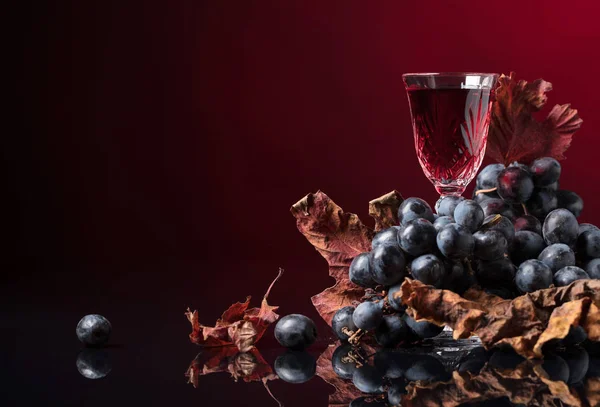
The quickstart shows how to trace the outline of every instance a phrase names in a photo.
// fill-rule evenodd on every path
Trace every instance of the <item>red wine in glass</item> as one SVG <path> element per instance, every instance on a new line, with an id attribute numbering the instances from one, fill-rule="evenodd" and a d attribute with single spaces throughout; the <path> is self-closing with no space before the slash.
<path id="1" fill-rule="evenodd" d="M 424 172 L 441 195 L 461 195 L 468 184 L 475 176 L 484 157 L 496 78 L 495 74 L 450 73 L 446 74 L 407 74 L 403 75 L 408 95 L 411 112 L 417 157 Z"/>

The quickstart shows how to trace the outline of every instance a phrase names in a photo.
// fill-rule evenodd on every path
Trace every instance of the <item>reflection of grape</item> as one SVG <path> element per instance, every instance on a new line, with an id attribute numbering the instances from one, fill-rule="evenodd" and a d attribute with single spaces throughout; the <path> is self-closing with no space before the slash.
<path id="1" fill-rule="evenodd" d="M 353 373 L 352 381 L 356 388 L 365 393 L 370 393 L 370 394 L 383 392 L 383 373 L 376 368 L 370 365 L 366 364 L 358 369 Z"/>
<path id="2" fill-rule="evenodd" d="M 578 347 L 572 347 L 563 352 L 559 353 L 559 356 L 563 358 L 569 366 L 569 370 L 570 374 L 569 377 L 568 384 L 575 384 L 580 382 L 585 376 L 588 370 L 589 364 L 589 356 L 586 350 L 582 348 Z"/>
<path id="3" fill-rule="evenodd" d="M 105 377 L 110 373 L 112 366 L 109 354 L 105 350 L 101 349 L 87 348 L 89 349 L 84 349 L 77 355 L 76 365 L 78 370 L 81 375 L 88 379 L 99 379 Z"/>
<path id="4" fill-rule="evenodd" d="M 286 382 L 296 384 L 307 382 L 309 380 L 315 375 L 316 369 L 316 359 L 310 354 L 304 351 L 296 351 L 288 350 L 287 352 L 277 358 L 274 365 L 275 372 L 280 378 Z"/>
<path id="5" fill-rule="evenodd" d="M 395 379 L 390 385 L 387 393 L 388 403 L 393 406 L 400 406 L 401 404 L 402 395 L 407 393 L 406 387 L 407 383 L 404 379 Z"/>
<path id="6" fill-rule="evenodd" d="M 353 374 L 357 368 L 357 362 L 355 356 L 359 351 L 355 349 L 352 345 L 346 343 L 341 345 L 337 347 L 332 356 L 332 366 L 335 373 L 340 377 L 344 379 L 351 379 Z"/>
<path id="7" fill-rule="evenodd" d="M 545 355 L 542 367 L 546 372 L 552 381 L 560 381 L 567 382 L 570 374 L 569 367 L 565 360 L 559 356 L 555 355 Z"/>
<path id="8" fill-rule="evenodd" d="M 381 323 L 377 328 L 375 332 L 375 337 L 378 344 L 384 347 L 394 347 L 408 338 L 409 329 L 404 320 L 398 315 L 386 315 Z"/>
<path id="9" fill-rule="evenodd" d="M 416 381 L 420 380 L 425 381 L 442 381 L 448 378 L 448 374 L 443 365 L 437 358 L 429 355 L 420 355 L 406 371 L 405 374 L 405 378 L 410 381 Z"/>

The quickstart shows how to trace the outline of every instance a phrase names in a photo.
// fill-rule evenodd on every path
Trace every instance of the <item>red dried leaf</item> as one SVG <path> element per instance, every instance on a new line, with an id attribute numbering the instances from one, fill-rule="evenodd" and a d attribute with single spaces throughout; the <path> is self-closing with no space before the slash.
<path id="1" fill-rule="evenodd" d="M 566 336 L 571 326 L 583 326 L 591 341 L 600 341 L 600 280 L 579 280 L 566 287 L 552 288 L 538 291 L 518 297 L 510 301 L 503 301 L 492 296 L 479 294 L 474 290 L 468 290 L 464 298 L 448 290 L 439 290 L 408 278 L 402 285 L 401 296 L 405 304 L 409 306 L 408 312 L 417 320 L 423 319 L 439 325 L 448 325 L 454 329 L 453 335 L 455 339 L 467 338 L 473 335 L 478 335 L 486 348 L 504 344 L 509 345 L 518 353 L 527 358 L 541 357 L 543 344 L 553 339 L 560 339 Z"/>
<path id="2" fill-rule="evenodd" d="M 402 196 L 398 191 L 395 190 L 369 202 L 369 215 L 375 219 L 375 231 L 379 231 L 399 224 L 398 219 L 398 209 L 404 200 Z"/>
<path id="3" fill-rule="evenodd" d="M 261 338 L 269 326 L 278 319 L 279 315 L 275 313 L 278 307 L 269 305 L 267 301 L 268 296 L 273 286 L 283 273 L 281 268 L 279 274 L 271 284 L 262 300 L 261 307 L 248 309 L 250 298 L 249 296 L 244 303 L 237 303 L 230 306 L 216 323 L 214 327 L 208 327 L 199 323 L 197 311 L 191 312 L 189 308 L 185 314 L 192 325 L 192 332 L 189 336 L 193 343 L 206 347 L 215 347 L 233 345 L 241 352 L 249 352 Z"/>
<path id="4" fill-rule="evenodd" d="M 507 165 L 514 161 L 528 163 L 537 158 L 549 156 L 558 159 L 564 159 L 564 153 L 570 145 L 573 134 L 581 127 L 582 121 L 576 110 L 570 108 L 569 104 L 555 106 L 544 121 L 540 123 L 533 117 L 533 113 L 539 111 L 544 105 L 547 99 L 546 92 L 552 90 L 552 84 L 541 79 L 531 83 L 521 80 L 517 81 L 512 72 L 509 76 L 503 75 L 499 78 L 499 85 L 496 91 L 496 101 L 493 106 L 486 150 L 486 155 L 496 161 Z"/>
<path id="5" fill-rule="evenodd" d="M 363 288 L 357 286 L 349 281 L 348 271 L 350 264 L 355 256 L 361 253 L 371 251 L 371 242 L 374 232 L 360 221 L 357 215 L 345 212 L 326 195 L 319 190 L 316 194 L 309 194 L 292 206 L 291 211 L 296 219 L 298 229 L 325 259 L 329 265 L 329 275 L 335 279 L 336 284 L 311 298 L 313 304 L 323 319 L 329 324 L 336 311 L 345 306 L 351 305 L 362 298 L 365 292 Z M 374 200 L 369 203 L 369 213 L 375 220 L 375 230 L 379 230 L 397 223 L 397 211 L 403 199 L 399 192 L 393 191 Z"/>
<path id="6" fill-rule="evenodd" d="M 270 366 L 264 359 L 256 347 L 249 352 L 243 353 L 239 352 L 237 348 L 232 346 L 227 346 L 212 350 L 207 354 L 200 353 L 191 363 L 185 374 L 191 384 L 196 388 L 200 377 L 208 374 L 224 372 L 229 372 L 232 377 L 235 381 L 241 379 L 247 382 L 255 382 L 260 381 L 273 380 L 277 378 Z"/>

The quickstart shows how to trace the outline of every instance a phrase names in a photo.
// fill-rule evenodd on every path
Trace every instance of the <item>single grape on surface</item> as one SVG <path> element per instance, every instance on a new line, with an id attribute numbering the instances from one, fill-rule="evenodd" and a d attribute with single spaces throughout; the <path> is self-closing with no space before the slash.
<path id="1" fill-rule="evenodd" d="M 381 245 L 372 250 L 371 255 L 371 274 L 374 281 L 382 285 L 391 285 L 403 280 L 406 275 L 406 262 L 403 251 L 396 245 Z"/>
<path id="2" fill-rule="evenodd" d="M 514 264 L 518 266 L 523 262 L 530 259 L 537 259 L 539 255 L 546 246 L 545 242 L 541 236 L 531 231 L 520 231 L 515 233 L 515 237 L 513 240 L 510 250 L 510 257 Z"/>
<path id="3" fill-rule="evenodd" d="M 286 382 L 296 384 L 305 383 L 315 376 L 316 368 L 316 360 L 314 356 L 304 351 L 298 351 L 288 350 L 287 352 L 280 356 L 275 360 L 274 368 L 277 375 Z"/>
<path id="4" fill-rule="evenodd" d="M 361 253 L 354 258 L 349 268 L 349 278 L 351 282 L 359 286 L 366 288 L 373 288 L 377 285 L 373 278 L 371 271 L 370 253 Z"/>
<path id="5" fill-rule="evenodd" d="M 563 208 L 568 210 L 573 213 L 576 218 L 580 215 L 583 209 L 583 200 L 579 195 L 574 192 L 566 190 L 560 190 L 556 192 L 557 198 L 557 203 L 559 208 Z"/>
<path id="6" fill-rule="evenodd" d="M 310 318 L 300 314 L 291 314 L 285 316 L 278 321 L 275 327 L 275 337 L 280 344 L 285 347 L 296 350 L 301 350 L 309 346 L 314 343 L 317 337 L 317 331 L 316 326 Z"/>
<path id="7" fill-rule="evenodd" d="M 554 274 L 560 269 L 567 266 L 575 266 L 575 254 L 569 246 L 561 243 L 557 243 L 546 247 L 537 258 L 550 267 Z"/>
<path id="8" fill-rule="evenodd" d="M 354 332 L 357 328 L 354 323 L 352 316 L 356 307 L 351 306 L 347 306 L 338 310 L 334 315 L 332 319 L 332 328 L 337 336 L 341 341 L 347 341 L 350 337 L 343 331 L 349 331 Z"/>
<path id="9" fill-rule="evenodd" d="M 582 269 L 578 267 L 574 266 L 567 266 L 559 270 L 558 270 L 554 276 L 554 281 L 555 285 L 559 287 L 566 286 L 577 280 L 588 279 L 590 278 L 588 274 Z"/>
<path id="10" fill-rule="evenodd" d="M 425 219 L 416 219 L 406 225 L 399 235 L 400 242 L 400 246 L 404 251 L 413 256 L 419 256 L 431 252 L 435 245 L 436 233 L 437 233 L 431 222 Z"/>
<path id="11" fill-rule="evenodd" d="M 83 317 L 77 324 L 76 333 L 79 340 L 86 346 L 101 346 L 107 343 L 110 337 L 112 327 L 109 321 L 101 315 L 95 314 L 90 314 Z"/>
<path id="12" fill-rule="evenodd" d="M 483 210 L 479 204 L 472 200 L 464 200 L 458 204 L 454 212 L 454 218 L 457 224 L 459 224 L 465 227 L 471 231 L 471 233 L 475 232 L 482 224 L 485 218 Z"/>
<path id="13" fill-rule="evenodd" d="M 533 177 L 535 185 L 542 187 L 548 186 L 558 181 L 561 173 L 561 165 L 557 160 L 551 157 L 545 157 L 534 160 L 530 167 L 530 171 Z"/>
<path id="14" fill-rule="evenodd" d="M 401 225 L 405 225 L 412 221 L 416 219 L 426 219 L 431 222 L 435 221 L 434 220 L 433 212 L 430 206 L 427 202 L 420 198 L 415 197 L 411 197 L 403 201 L 399 208 L 398 213 L 398 218 Z"/>
<path id="15" fill-rule="evenodd" d="M 518 203 L 527 202 L 533 193 L 534 187 L 532 178 L 529 172 L 517 166 L 510 166 L 498 174 L 498 194 L 505 202 L 512 203 Z"/>
<path id="16" fill-rule="evenodd" d="M 427 285 L 432 285 L 437 288 L 441 288 L 442 287 L 445 275 L 445 266 L 435 255 L 427 254 L 418 257 L 411 262 L 411 272 L 414 278 Z"/>
<path id="17" fill-rule="evenodd" d="M 441 253 L 446 257 L 452 259 L 463 259 L 472 255 L 474 248 L 474 240 L 473 236 L 467 228 L 457 224 L 449 224 L 440 230 L 436 237 L 437 246 Z"/>
<path id="18" fill-rule="evenodd" d="M 370 331 L 376 329 L 383 320 L 383 312 L 381 308 L 377 303 L 369 302 L 363 302 L 357 306 L 353 314 L 353 320 L 355 325 L 359 328 L 366 331 Z"/>
<path id="19" fill-rule="evenodd" d="M 553 274 L 551 269 L 545 264 L 538 260 L 527 260 L 521 264 L 516 274 L 515 282 L 517 286 L 522 293 L 529 293 L 541 289 L 549 288 L 553 281 Z"/>
<path id="20" fill-rule="evenodd" d="M 571 247 L 575 245 L 579 232 L 579 225 L 574 215 L 569 211 L 565 209 L 556 209 L 549 213 L 545 219 L 543 225 L 543 237 L 548 245 L 556 243 L 564 243 Z"/>

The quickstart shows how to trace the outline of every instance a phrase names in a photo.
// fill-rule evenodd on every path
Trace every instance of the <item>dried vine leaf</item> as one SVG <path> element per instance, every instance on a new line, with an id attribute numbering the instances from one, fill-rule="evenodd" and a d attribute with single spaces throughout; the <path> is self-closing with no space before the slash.
<path id="1" fill-rule="evenodd" d="M 192 384 L 196 388 L 198 387 L 199 377 L 213 373 L 228 372 L 235 381 L 241 379 L 246 382 L 266 381 L 278 379 L 269 365 L 264 359 L 258 350 L 254 348 L 250 352 L 240 353 L 236 347 L 228 346 L 213 349 L 207 354 L 201 353 L 191 362 L 189 367 L 185 374 L 188 379 L 188 383 Z"/>
<path id="2" fill-rule="evenodd" d="M 539 157 L 551 156 L 557 159 L 564 159 L 564 153 L 570 145 L 573 134 L 582 126 L 582 120 L 575 109 L 571 109 L 569 104 L 555 106 L 544 121 L 540 123 L 533 117 L 533 113 L 539 111 L 545 104 L 547 99 L 546 92 L 552 90 L 552 84 L 541 79 L 529 83 L 523 80 L 516 81 L 515 74 L 511 72 L 509 76 L 503 75 L 498 80 L 499 85 L 496 91 L 496 101 L 493 106 L 491 117 L 486 154 L 490 158 L 506 165 L 514 161 L 528 163 Z"/>
<path id="3" fill-rule="evenodd" d="M 292 206 L 291 211 L 296 220 L 298 229 L 325 259 L 329 265 L 329 275 L 335 279 L 335 285 L 312 297 L 313 304 L 323 319 L 329 324 L 335 312 L 340 308 L 360 299 L 364 294 L 364 290 L 356 286 L 349 281 L 348 272 L 349 266 L 353 258 L 358 254 L 369 251 L 373 232 L 361 222 L 357 215 L 345 212 L 326 195 L 319 190 L 316 194 L 309 194 Z"/>
<path id="4" fill-rule="evenodd" d="M 379 231 L 399 224 L 398 219 L 398 210 L 404 199 L 398 191 L 395 190 L 369 202 L 369 215 L 375 219 L 375 231 Z"/>
<path id="5" fill-rule="evenodd" d="M 193 343 L 206 347 L 217 347 L 235 345 L 237 350 L 244 352 L 249 352 L 263 335 L 268 327 L 280 317 L 275 311 L 279 308 L 269 305 L 267 299 L 272 288 L 277 280 L 281 277 L 284 270 L 280 269 L 279 273 L 268 289 L 262 301 L 260 308 L 248 308 L 250 303 L 250 296 L 242 303 L 238 302 L 230 306 L 217 321 L 214 327 L 208 327 L 200 324 L 197 311 L 192 312 L 189 308 L 185 314 L 192 326 L 192 332 L 189 336 Z"/>
<path id="6" fill-rule="evenodd" d="M 472 290 L 465 293 L 466 299 L 450 291 L 436 289 L 413 280 L 408 279 L 402 284 L 401 295 L 403 302 L 409 306 L 408 312 L 415 318 L 419 320 L 423 319 L 439 325 L 448 325 L 454 329 L 453 335 L 455 339 L 466 338 L 474 335 L 478 335 L 486 348 L 504 344 L 509 345 L 518 353 L 527 358 L 542 357 L 542 345 L 550 340 L 563 338 L 571 325 L 580 325 L 585 329 L 590 339 L 594 341 L 600 340 L 600 280 L 579 280 L 566 287 L 552 288 L 538 291 L 518 297 L 510 301 L 501 301 L 491 302 L 489 296 L 475 294 Z"/>
<path id="7" fill-rule="evenodd" d="M 512 403 L 540 407 L 560 406 L 579 407 L 584 405 L 574 389 L 569 388 L 564 382 L 554 382 L 547 379 L 547 375 L 539 366 L 529 362 L 524 362 L 512 370 L 501 370 L 486 366 L 476 375 L 466 372 L 454 371 L 451 381 L 432 383 L 428 384 L 419 382 L 414 382 L 409 385 L 407 394 L 402 398 L 402 407 L 437 407 L 442 405 L 446 407 L 458 406 L 464 403 L 479 402 L 505 397 L 509 398 Z"/>

